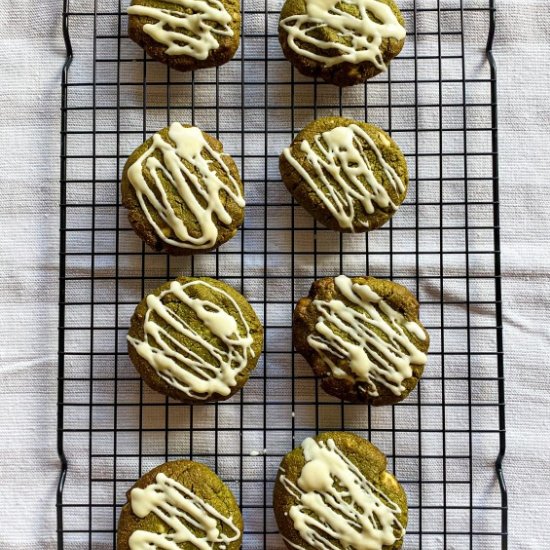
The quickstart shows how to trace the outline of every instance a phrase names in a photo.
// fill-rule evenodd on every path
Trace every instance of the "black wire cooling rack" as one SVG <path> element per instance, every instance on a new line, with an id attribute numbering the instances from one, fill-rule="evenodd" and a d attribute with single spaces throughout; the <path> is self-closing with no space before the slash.
<path id="1" fill-rule="evenodd" d="M 245 521 L 244 549 L 283 549 L 270 505 L 273 483 L 280 458 L 307 435 L 341 428 L 360 433 L 380 447 L 409 495 L 410 514 L 406 549 L 507 549 L 507 499 L 501 466 L 505 445 L 500 273 L 495 65 L 490 51 L 494 33 L 493 0 L 400 0 L 409 31 L 406 47 L 387 73 L 359 86 L 344 90 L 300 76 L 283 57 L 276 36 L 281 0 L 243 0 L 243 38 L 236 58 L 222 67 L 183 75 L 149 59 L 127 37 L 126 3 L 114 0 L 64 0 L 64 31 L 68 54 L 62 81 L 62 136 L 58 443 L 62 466 L 57 502 L 58 548 L 114 548 L 119 511 L 129 487 L 148 469 L 169 459 L 192 458 L 212 466 L 237 495 Z M 344 404 L 319 390 L 306 364 L 291 349 L 291 310 L 316 277 L 340 274 L 387 277 L 407 285 L 420 298 L 422 319 L 432 335 L 429 363 L 418 389 L 400 405 L 373 409 L 360 405 Z M 226 402 L 189 408 L 147 389 L 128 361 L 125 338 L 132 310 L 146 292 L 179 274 L 220 277 L 244 293 L 263 320 L 266 330 L 264 356 L 245 389 Z M 172 258 L 148 251 L 130 229 L 120 202 L 119 179 L 127 155 L 151 134 L 175 120 L 195 124 L 218 137 L 239 164 L 246 188 L 246 222 L 236 238 L 214 253 L 188 258 Z M 290 199 L 279 178 L 277 156 L 293 135 L 313 118 L 335 113 L 372 122 L 390 131 L 406 154 L 412 176 L 409 196 L 390 224 L 367 235 L 340 235 L 320 227 Z"/>

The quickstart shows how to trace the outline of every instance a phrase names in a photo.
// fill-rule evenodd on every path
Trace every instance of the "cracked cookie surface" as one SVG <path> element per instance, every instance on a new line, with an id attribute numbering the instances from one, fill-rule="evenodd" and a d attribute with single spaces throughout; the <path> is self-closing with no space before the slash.
<path id="1" fill-rule="evenodd" d="M 377 405 L 393 404 L 405 399 L 415 387 L 423 372 L 429 346 L 429 335 L 418 319 L 419 305 L 414 296 L 404 287 L 394 282 L 370 277 L 349 277 L 342 275 L 335 278 L 329 277 L 314 282 L 308 296 L 299 300 L 293 313 L 293 340 L 295 349 L 304 356 L 326 392 L 350 402 L 362 402 Z"/>
<path id="2" fill-rule="evenodd" d="M 328 432 L 306 440 L 285 456 L 281 463 L 274 489 L 273 505 L 278 526 L 288 548 L 296 550 L 395 550 L 401 547 L 407 523 L 408 512 L 406 495 L 401 485 L 386 469 L 386 458 L 380 450 L 368 441 L 352 433 L 342 432 Z"/>

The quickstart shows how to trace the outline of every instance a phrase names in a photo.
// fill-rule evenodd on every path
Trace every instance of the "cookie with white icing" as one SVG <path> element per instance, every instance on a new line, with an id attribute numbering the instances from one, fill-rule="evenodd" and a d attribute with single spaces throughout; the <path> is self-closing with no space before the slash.
<path id="1" fill-rule="evenodd" d="M 331 229 L 345 233 L 358 233 L 373 230 L 387 222 L 395 213 L 406 197 L 409 181 L 407 162 L 397 143 L 385 132 L 376 126 L 348 118 L 336 117 L 322 117 L 308 124 L 294 139 L 291 145 L 284 150 L 279 159 L 279 167 L 284 184 L 298 203 L 319 222 Z"/>
<path id="2" fill-rule="evenodd" d="M 241 546 L 243 523 L 239 506 L 230 490 L 213 471 L 200 463 L 184 460 L 179 460 L 162 464 L 141 477 L 127 493 L 127 502 L 122 509 L 117 532 L 117 550 L 149 550 L 153 548 L 179 550 L 238 550 Z"/>
<path id="3" fill-rule="evenodd" d="M 373 125 L 351 119 L 339 117 L 322 117 L 307 125 L 295 138 L 290 146 L 284 150 L 280 157 L 280 171 L 284 184 L 299 204 L 303 207 L 319 222 L 331 229 L 342 232 L 363 232 L 375 229 L 385 223 L 394 215 L 406 196 L 409 182 L 407 163 L 399 147 L 392 138 L 381 129 Z"/>
<path id="4" fill-rule="evenodd" d="M 247 381 L 261 354 L 263 341 L 263 328 L 254 310 L 244 297 L 226 283 L 206 277 L 180 277 L 159 287 L 141 301 L 133 314 L 127 339 L 130 359 L 146 383 L 152 388 L 173 398 L 190 404 L 227 399 L 236 393 Z"/>
<path id="5" fill-rule="evenodd" d="M 196 127 L 174 123 L 169 127 L 162 129 L 140 146 L 127 160 L 122 174 L 122 203 L 128 210 L 129 221 L 137 234 L 153 249 L 175 255 L 187 255 L 213 250 L 233 237 L 244 220 L 244 191 L 237 167 L 231 157 L 223 152 L 222 143 Z"/>
<path id="6" fill-rule="evenodd" d="M 275 485 L 273 505 L 278 527 L 288 548 L 295 550 L 393 550 L 401 547 L 407 523 L 408 511 L 406 493 L 393 475 L 386 471 L 386 458 L 380 450 L 368 441 L 352 433 L 338 432 L 328 432 L 313 438 L 307 438 L 302 445 L 286 455 L 281 463 Z"/>
<path id="7" fill-rule="evenodd" d="M 306 76 L 319 77 L 338 86 L 347 86 L 361 83 L 387 69 L 387 65 L 403 48 L 406 35 L 404 18 L 394 0 L 286 0 L 281 12 L 279 24 L 279 38 L 284 54 L 299 71 Z"/>
<path id="8" fill-rule="evenodd" d="M 299 300 L 293 315 L 293 337 L 295 349 L 307 360 L 327 393 L 351 402 L 362 402 L 377 405 L 393 404 L 405 399 L 415 387 L 423 372 L 429 346 L 429 335 L 418 319 L 419 305 L 416 299 L 405 287 L 390 281 L 367 277 L 349 277 L 342 275 L 334 278 L 323 278 L 313 283 L 309 295 Z"/>
<path id="9" fill-rule="evenodd" d="M 240 24 L 241 20 L 239 0 L 133 0 L 128 8 L 128 33 L 130 38 L 144 49 L 150 57 L 181 71 L 186 71 L 222 65 L 230 60 L 238 49 L 240 38 Z"/>

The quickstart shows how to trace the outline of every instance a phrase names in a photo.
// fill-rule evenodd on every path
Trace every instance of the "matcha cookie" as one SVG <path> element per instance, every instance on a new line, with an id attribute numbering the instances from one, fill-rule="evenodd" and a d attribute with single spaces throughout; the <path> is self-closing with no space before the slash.
<path id="1" fill-rule="evenodd" d="M 253 309 L 243 296 L 226 283 L 210 278 L 181 277 L 159 287 L 139 303 L 132 317 L 128 338 L 128 348 L 130 359 L 146 383 L 152 388 L 175 399 L 188 403 L 224 400 L 236 393 L 246 382 L 261 354 L 263 339 L 263 328 Z"/>
<path id="2" fill-rule="evenodd" d="M 408 512 L 406 495 L 402 487 L 392 475 L 386 471 L 386 458 L 381 451 L 368 441 L 352 433 L 330 432 L 305 440 L 300 447 L 287 454 L 280 466 L 274 490 L 274 511 L 279 529 L 289 549 L 308 550 L 391 550 L 400 548 L 405 534 Z"/>
<path id="3" fill-rule="evenodd" d="M 279 24 L 279 39 L 285 56 L 304 75 L 314 77 L 318 76 L 328 82 L 342 87 L 361 83 L 387 69 L 387 63 L 399 54 L 404 45 L 406 33 L 403 16 L 393 0 L 286 0 L 281 12 Z"/>
<path id="4" fill-rule="evenodd" d="M 223 147 L 220 142 L 197 128 L 175 122 L 170 127 L 162 129 L 138 148 L 127 160 L 122 177 L 122 203 L 129 211 L 129 220 L 136 233 L 153 249 L 176 255 L 187 255 L 214 249 L 233 237 L 244 220 L 244 206 L 243 187 L 236 165 L 230 156 L 223 153 Z"/>
<path id="5" fill-rule="evenodd" d="M 419 305 L 414 296 L 404 287 L 390 281 L 366 277 L 355 277 L 351 279 L 344 275 L 333 278 L 323 278 L 313 283 L 308 297 L 299 300 L 293 315 L 293 337 L 295 349 L 305 358 L 321 381 L 321 385 L 326 392 L 350 402 L 364 402 L 376 405 L 392 404 L 404 400 L 414 388 L 423 372 L 429 345 L 429 336 L 418 319 Z"/>
<path id="6" fill-rule="evenodd" d="M 408 172 L 406 160 L 399 147 L 388 134 L 374 125 L 339 117 L 325 117 L 316 120 L 305 127 L 295 138 L 290 147 L 286 148 L 280 156 L 280 171 L 284 184 L 300 205 L 306 209 L 316 220 L 331 229 L 342 232 L 363 232 L 377 228 L 389 220 L 406 197 L 408 185 Z"/>
<path id="7" fill-rule="evenodd" d="M 240 32 L 240 6 L 238 0 L 133 0 L 128 9 L 128 33 L 130 38 L 144 49 L 153 58 L 179 71 L 186 71 L 222 65 L 233 57 L 239 46 Z"/>
<path id="8" fill-rule="evenodd" d="M 166 463 L 157 467 L 141 477 L 127 494 L 127 502 L 122 509 L 119 521 L 117 536 L 117 550 L 179 549 L 184 550 L 238 550 L 241 546 L 243 523 L 241 513 L 233 495 L 229 489 L 214 472 L 202 464 L 185 460 L 179 460 Z"/>

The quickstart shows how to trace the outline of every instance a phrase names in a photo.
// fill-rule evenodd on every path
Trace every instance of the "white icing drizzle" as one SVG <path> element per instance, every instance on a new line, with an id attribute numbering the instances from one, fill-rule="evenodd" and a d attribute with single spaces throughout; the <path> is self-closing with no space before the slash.
<path id="1" fill-rule="evenodd" d="M 378 0 L 305 0 L 306 13 L 287 17 L 280 22 L 281 27 L 286 31 L 288 44 L 296 53 L 321 63 L 327 68 L 345 62 L 357 64 L 367 61 L 372 63 L 380 70 L 387 70 L 380 50 L 384 38 L 404 39 L 407 33 L 389 6 Z M 325 29 L 338 33 L 338 41 L 325 41 L 314 36 L 321 29 Z M 353 6 L 359 10 L 358 17 L 344 11 L 340 6 Z M 319 50 L 323 52 L 329 50 L 337 50 L 340 54 L 335 56 L 321 54 Z M 313 46 L 316 51 L 311 51 L 304 46 Z M 378 21 L 371 19 L 372 14 Z"/>
<path id="2" fill-rule="evenodd" d="M 231 394 L 231 388 L 237 384 L 237 375 L 246 367 L 249 357 L 254 357 L 253 340 L 249 326 L 239 305 L 226 291 L 201 280 L 194 280 L 183 284 L 176 280 L 171 283 L 169 289 L 162 292 L 157 296 L 151 294 L 147 296 L 147 310 L 143 326 L 145 337 L 141 340 L 128 336 L 128 340 L 134 347 L 139 355 L 151 365 L 162 379 L 191 398 L 201 400 L 207 399 L 215 393 L 225 396 Z M 165 304 L 164 299 L 170 294 L 175 297 L 199 318 L 211 335 L 215 337 L 214 343 L 208 341 L 187 322 L 186 315 L 179 316 Z M 213 294 L 229 301 L 237 314 L 237 319 L 213 302 L 190 296 L 186 291 L 195 286 L 204 286 Z M 186 341 L 193 342 L 196 352 L 176 338 L 176 334 Z M 153 313 L 160 321 L 153 320 Z"/>
<path id="3" fill-rule="evenodd" d="M 354 231 L 357 223 L 368 228 L 369 222 L 356 219 L 356 202 L 368 214 L 373 214 L 376 208 L 397 210 L 397 206 L 392 200 L 383 182 L 377 179 L 366 155 L 368 149 L 372 150 L 389 183 L 399 195 L 407 188 L 392 166 L 387 163 L 372 138 L 359 125 L 351 124 L 347 126 L 340 126 L 315 136 L 313 147 L 306 139 L 301 142 L 300 149 L 306 154 L 306 158 L 313 168 L 318 182 L 311 176 L 301 163 L 294 158 L 290 147 L 285 149 L 283 153 L 286 159 L 301 176 L 335 218 L 342 228 Z"/>
<path id="4" fill-rule="evenodd" d="M 244 207 L 245 203 L 239 184 L 232 175 L 228 166 L 223 159 L 224 154 L 216 151 L 207 143 L 200 129 L 193 127 L 184 127 L 176 121 L 170 126 L 168 135 L 174 145 L 163 139 L 160 133 L 154 134 L 151 147 L 130 166 L 127 172 L 128 179 L 134 188 L 141 208 L 158 236 L 165 242 L 176 247 L 199 249 L 211 248 L 216 243 L 218 232 L 214 216 L 223 224 L 228 225 L 232 222 L 232 218 L 224 205 L 222 194 L 226 194 L 228 200 L 233 200 L 239 207 Z M 195 218 L 200 233 L 198 237 L 193 236 L 175 209 L 183 206 Z M 168 238 L 149 212 L 150 205 L 171 229 L 177 238 Z M 170 200 L 165 185 L 170 185 L 179 196 L 178 201 Z M 150 186 L 144 178 L 147 171 L 155 186 Z M 218 174 L 221 170 L 227 178 L 228 183 L 224 183 Z M 161 160 L 154 155 L 157 151 L 161 153 Z"/>
<path id="5" fill-rule="evenodd" d="M 411 340 L 409 334 L 413 335 L 421 341 L 425 341 L 427 337 L 421 326 L 413 321 L 407 321 L 403 315 L 395 310 L 366 284 L 355 283 L 345 275 L 340 275 L 334 279 L 336 288 L 347 300 L 361 309 L 356 310 L 337 298 L 328 301 L 314 300 L 313 305 L 319 314 L 315 327 L 315 332 L 308 336 L 308 343 L 321 357 L 331 370 L 334 377 L 351 379 L 355 382 L 366 383 L 368 395 L 375 397 L 379 395 L 377 384 L 383 385 L 396 395 L 401 395 L 404 390 L 403 381 L 413 375 L 412 365 L 425 365 L 427 358 L 426 354 L 418 349 Z M 346 360 L 351 370 L 351 375 L 337 366 L 331 356 Z"/>
<path id="6" fill-rule="evenodd" d="M 143 530 L 137 530 L 133 532 L 129 539 L 130 550 L 181 550 L 181 544 L 190 543 L 199 550 L 226 549 L 228 543 L 238 540 L 241 534 L 231 517 L 226 517 L 186 487 L 162 473 L 156 475 L 155 483 L 148 485 L 145 489 L 135 488 L 131 491 L 130 502 L 133 513 L 140 518 L 145 518 L 148 514 L 153 513 L 169 527 L 171 531 L 164 533 L 155 533 Z M 229 534 L 222 533 L 223 529 L 229 529 Z M 200 533 L 196 535 L 192 530 L 196 530 Z"/>
<path id="7" fill-rule="evenodd" d="M 233 36 L 234 32 L 230 26 L 232 19 L 221 0 L 166 0 L 174 6 L 174 9 L 165 9 L 139 4 L 135 4 L 128 7 L 127 14 L 147 17 L 157 20 L 154 24 L 148 23 L 143 26 L 143 31 L 156 41 L 168 48 L 164 52 L 169 56 L 186 55 L 199 60 L 206 60 L 211 50 L 217 49 L 220 45 L 216 36 Z"/>
<path id="8" fill-rule="evenodd" d="M 332 439 L 317 441 L 309 437 L 301 444 L 306 462 L 296 483 L 292 482 L 283 472 L 279 479 L 288 493 L 299 502 L 291 506 L 289 515 L 293 522 L 294 527 L 304 541 L 313 548 L 321 550 L 381 550 L 384 546 L 393 544 L 404 536 L 405 530 L 397 516 L 402 513 L 400 507 L 385 494 L 374 486 L 349 459 L 345 456 Z M 302 550 L 302 546 L 296 544 L 285 538 L 286 542 L 295 549 Z"/>

